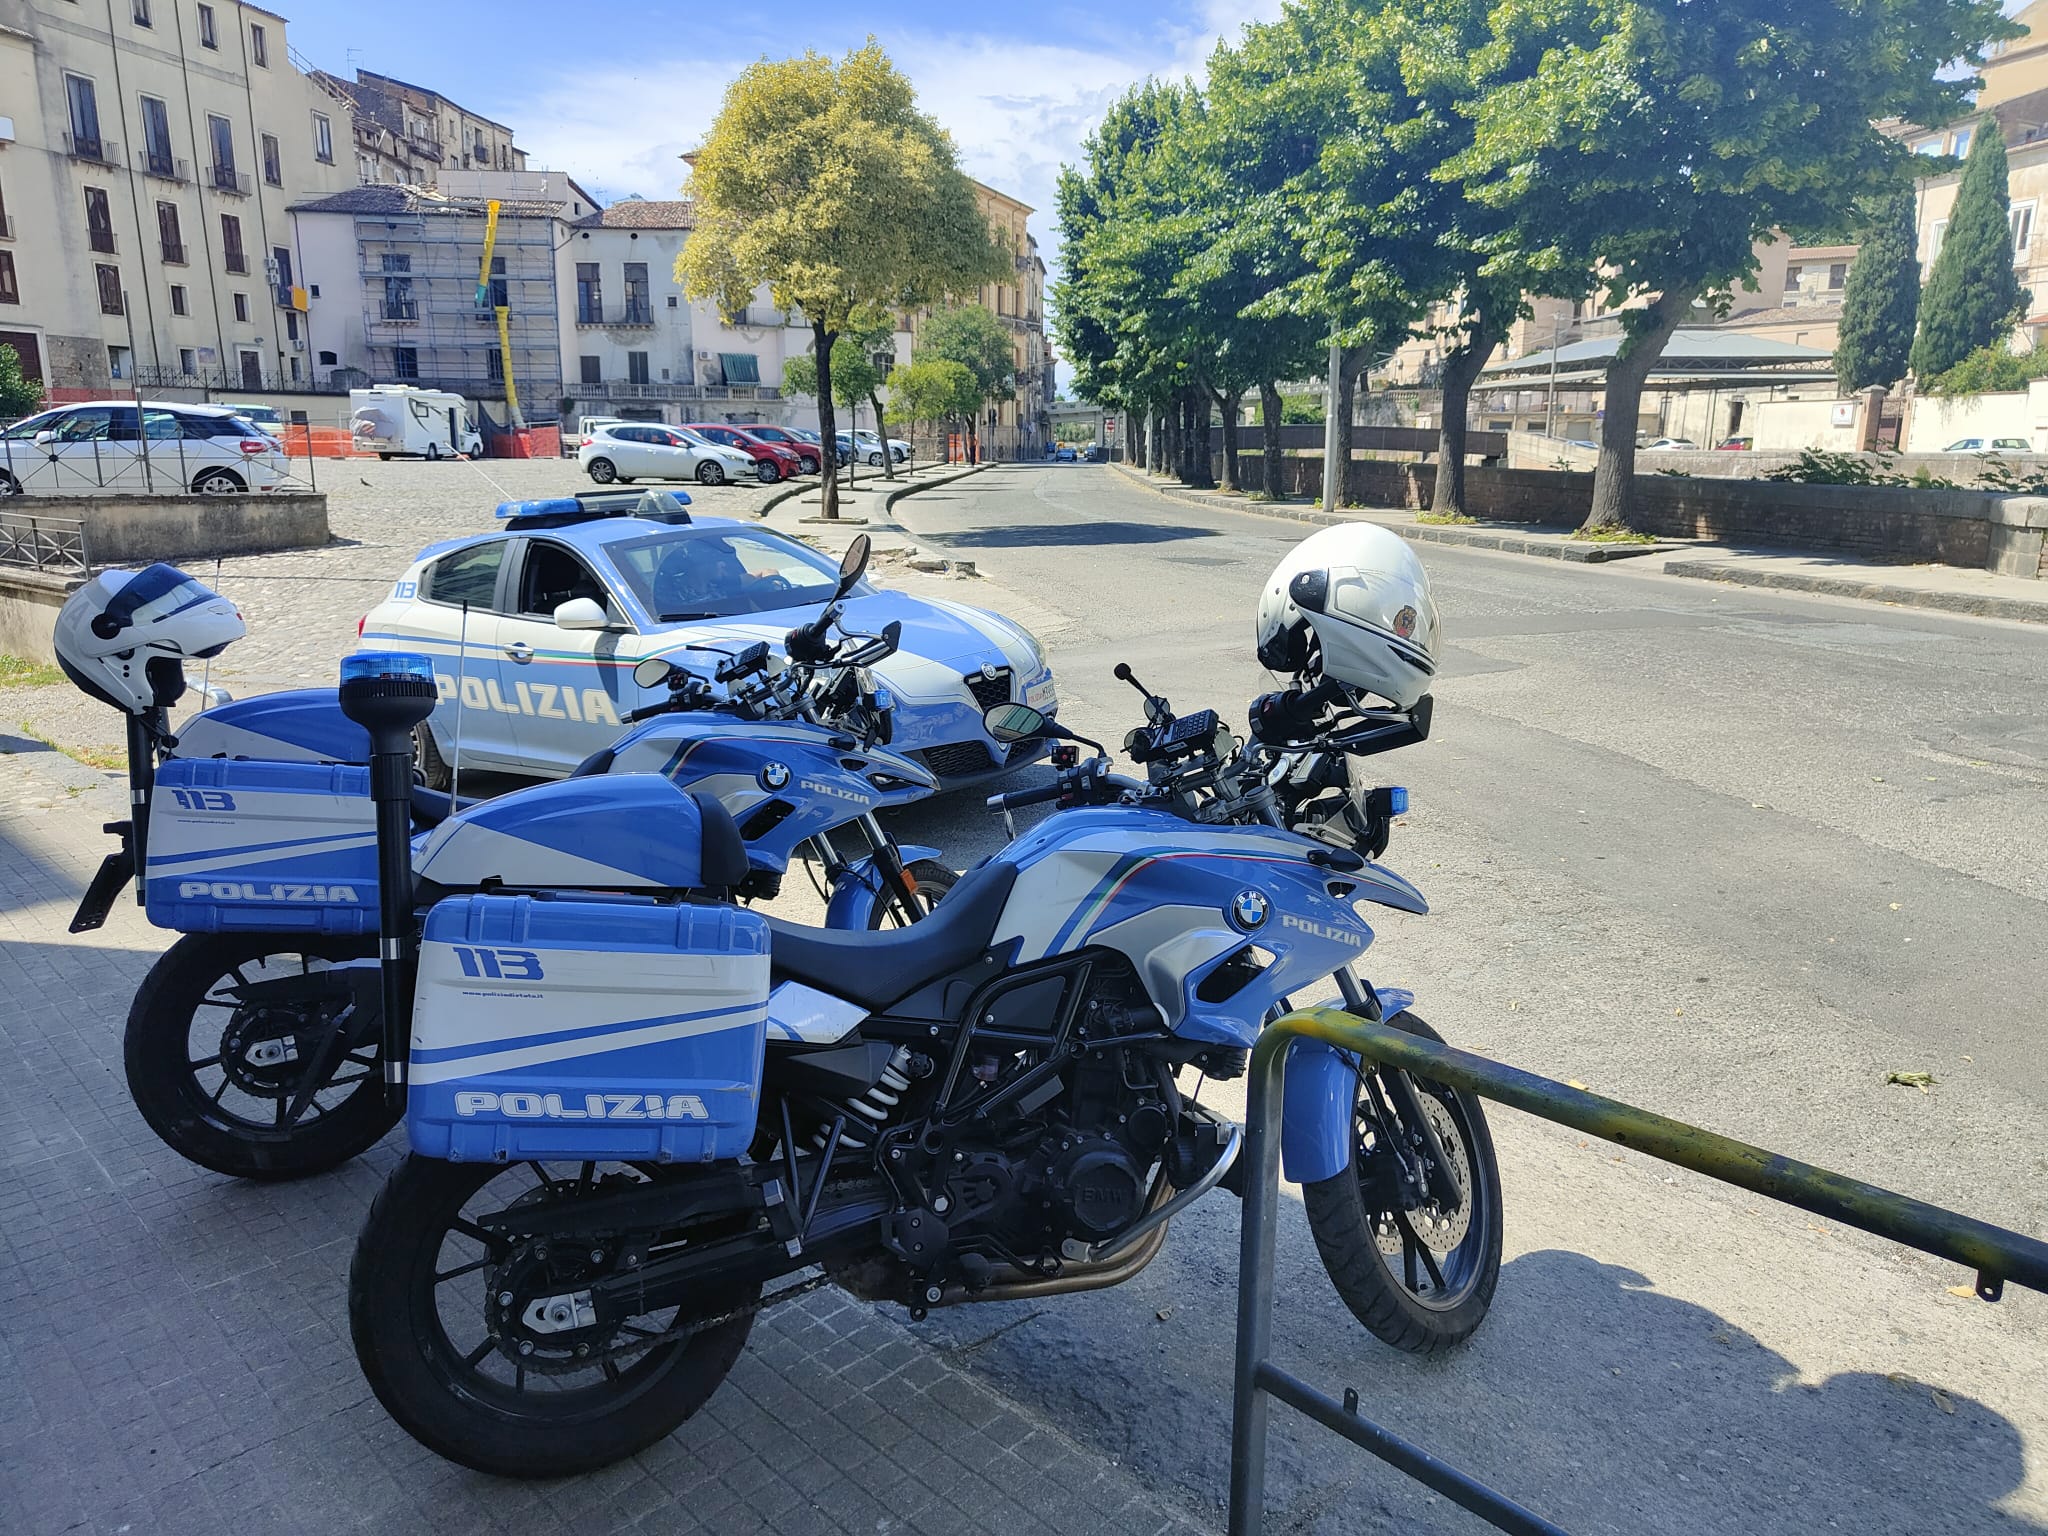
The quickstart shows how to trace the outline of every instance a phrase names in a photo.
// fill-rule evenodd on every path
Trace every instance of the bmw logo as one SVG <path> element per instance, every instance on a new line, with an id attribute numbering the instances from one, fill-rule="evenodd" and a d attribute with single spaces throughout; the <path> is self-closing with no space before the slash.
<path id="1" fill-rule="evenodd" d="M 1269 903 L 1265 894 L 1255 889 L 1247 888 L 1236 894 L 1231 901 L 1230 916 L 1235 925 L 1246 931 L 1254 930 L 1263 925 L 1269 914 Z"/>
<path id="2" fill-rule="evenodd" d="M 760 779 L 765 788 L 772 790 L 780 790 L 790 782 L 791 772 L 788 766 L 782 762 L 772 761 L 765 764 L 760 771 Z"/>

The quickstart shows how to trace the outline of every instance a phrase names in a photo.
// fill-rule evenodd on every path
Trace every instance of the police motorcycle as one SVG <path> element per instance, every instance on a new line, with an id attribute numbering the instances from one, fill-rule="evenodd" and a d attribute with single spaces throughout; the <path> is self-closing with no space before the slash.
<path id="1" fill-rule="evenodd" d="M 867 935 L 807 928 L 686 898 L 610 902 L 541 889 L 468 894 L 436 903 L 422 928 L 386 930 L 386 987 L 410 1000 L 406 1158 L 372 1204 L 350 1270 L 351 1337 L 374 1393 L 406 1431 L 444 1457 L 499 1476 L 556 1477 L 601 1467 L 661 1439 L 701 1408 L 736 1362 L 759 1310 L 824 1282 L 911 1310 L 1099 1289 L 1132 1278 L 1161 1250 L 1170 1221 L 1219 1185 L 1239 1189 L 1242 1130 L 1183 1081 L 1240 1076 L 1261 1028 L 1293 998 L 1334 975 L 1350 1006 L 1420 1032 L 1408 994 L 1371 985 L 1351 969 L 1373 936 L 1356 903 L 1425 910 L 1416 888 L 1379 865 L 1396 797 L 1348 789 L 1348 757 L 1424 737 L 1437 621 L 1420 564 L 1398 539 L 1315 542 L 1275 574 L 1282 601 L 1261 607 L 1261 650 L 1294 664 L 1295 687 L 1261 702 L 1255 746 L 1239 749 L 1211 714 L 1177 717 L 1157 698 L 1133 744 L 1148 778 L 1121 782 L 1073 753 L 1054 786 L 995 797 L 1005 809 L 1057 797 L 1062 807 L 968 873 L 922 923 Z M 1442 1087 L 1298 1044 L 1281 1135 L 1287 1174 L 1304 1184 L 1324 1263 L 1355 1312 L 1383 1340 L 1422 1353 L 1462 1341 L 1482 1319 L 1498 1276 L 1501 1197 L 1479 1104 Z M 1095 748 L 1034 711 L 997 705 L 989 726 Z"/>
<path id="2" fill-rule="evenodd" d="M 98 927 L 130 880 L 152 924 L 183 931 L 140 985 L 125 1028 L 124 1059 L 131 1093 L 146 1122 L 183 1157 L 230 1176 L 280 1180 L 325 1171 L 377 1142 L 399 1118 L 376 1087 L 380 1047 L 374 961 L 378 882 L 368 797 L 368 739 L 327 689 L 217 703 L 171 733 L 168 713 L 185 692 L 184 662 L 212 658 L 246 632 L 235 606 L 174 567 L 158 564 L 138 573 L 103 571 L 69 600 L 56 625 L 59 662 L 79 688 L 125 712 L 133 818 L 107 826 L 122 846 L 105 860 L 73 917 L 73 933 Z M 897 848 L 873 813 L 927 796 L 937 783 L 919 763 L 886 750 L 892 701 L 866 670 L 894 650 L 895 636 L 835 635 L 837 601 L 788 638 L 793 660 L 783 667 L 764 644 L 722 658 L 710 681 L 653 657 L 637 673 L 645 687 L 671 682 L 668 699 L 629 715 L 627 732 L 556 788 L 583 818 L 610 804 L 629 828 L 635 802 L 624 776 L 659 771 L 687 792 L 715 797 L 739 817 L 746 866 L 733 885 L 742 900 L 772 895 L 794 855 L 823 873 L 828 922 L 862 929 L 922 917 L 954 878 L 928 848 Z M 459 807 L 450 796 L 412 785 L 408 828 L 424 852 Z M 864 537 L 847 554 L 839 591 L 857 581 L 868 554 Z M 486 824 L 494 813 L 477 806 L 466 825 Z"/>

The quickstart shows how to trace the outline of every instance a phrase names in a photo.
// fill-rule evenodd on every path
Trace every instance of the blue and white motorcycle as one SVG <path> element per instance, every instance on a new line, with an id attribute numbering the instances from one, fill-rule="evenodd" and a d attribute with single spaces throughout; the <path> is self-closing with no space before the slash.
<path id="1" fill-rule="evenodd" d="M 380 1401 L 411 1434 L 444 1457 L 500 1476 L 555 1477 L 600 1467 L 666 1436 L 707 1401 L 736 1361 L 772 1282 L 815 1267 L 820 1275 L 775 1289 L 774 1302 L 825 1281 L 912 1309 L 1096 1289 L 1130 1279 L 1160 1251 L 1170 1221 L 1220 1184 L 1236 1188 L 1243 1131 L 1188 1090 L 1186 1076 L 1238 1077 L 1265 1022 L 1334 977 L 1347 1007 L 1425 1033 L 1407 994 L 1371 986 L 1352 969 L 1374 937 L 1359 904 L 1425 911 L 1416 888 L 1378 864 L 1401 793 L 1351 788 L 1350 759 L 1423 738 L 1429 707 L 1372 710 L 1327 684 L 1260 702 L 1252 739 L 1239 744 L 1210 712 L 1178 718 L 1156 697 L 1126 747 L 1148 770 L 1143 782 L 1113 776 L 1105 752 L 1020 704 L 988 711 L 998 738 L 1059 740 L 1056 782 L 991 800 L 1004 809 L 1056 799 L 1061 808 L 961 879 L 925 921 L 891 932 L 807 929 L 717 904 L 714 895 L 600 898 L 559 888 L 538 852 L 520 881 L 435 901 L 422 924 L 386 926 L 386 995 L 407 1007 L 409 1156 L 373 1204 L 351 1267 L 350 1318 L 357 1355 Z M 1396 1347 L 1425 1352 L 1463 1340 L 1484 1317 L 1499 1273 L 1500 1189 L 1485 1119 L 1472 1097 L 1319 1047 L 1297 1046 L 1288 1075 L 1282 1149 L 1332 1278 L 1360 1320 Z M 382 700 L 390 749 L 404 752 L 402 701 Z"/>
<path id="2" fill-rule="evenodd" d="M 83 899 L 71 931 L 100 927 L 120 891 L 135 879 L 152 923 L 183 932 L 139 986 L 123 1041 L 127 1080 L 139 1111 L 163 1140 L 193 1162 L 231 1176 L 278 1180 L 323 1172 L 376 1143 L 399 1118 L 377 1087 L 381 1042 L 374 992 L 378 878 L 367 788 L 368 734 L 341 712 L 334 689 L 309 689 L 214 704 L 172 735 L 166 713 L 181 692 L 196 604 L 224 602 L 171 566 L 107 574 L 75 598 L 82 621 L 60 628 L 59 648 L 75 681 L 129 716 L 132 821 L 109 827 L 122 838 Z M 746 867 L 731 889 L 741 901 L 775 896 L 792 861 L 811 871 L 827 901 L 827 924 L 863 930 L 922 918 L 955 880 L 934 849 L 897 846 L 875 814 L 931 795 L 938 782 L 919 762 L 888 750 L 892 702 L 868 670 L 893 652 L 896 637 L 836 633 L 837 599 L 786 640 L 787 666 L 763 644 L 717 657 L 710 679 L 651 657 L 638 673 L 643 688 L 669 683 L 668 699 L 629 714 L 627 732 L 566 780 L 578 818 L 610 806 L 631 837 L 635 789 L 621 777 L 658 772 L 687 793 L 714 799 L 737 826 Z M 410 820 L 423 880 L 456 801 L 414 784 Z M 154 669 L 129 691 L 106 674 L 92 620 Z M 186 606 L 137 626 L 120 604 L 161 588 Z M 213 654 L 243 632 L 231 606 L 203 636 Z M 863 537 L 847 552 L 840 593 L 859 579 L 869 549 Z M 602 860 L 584 872 L 602 884 Z"/>

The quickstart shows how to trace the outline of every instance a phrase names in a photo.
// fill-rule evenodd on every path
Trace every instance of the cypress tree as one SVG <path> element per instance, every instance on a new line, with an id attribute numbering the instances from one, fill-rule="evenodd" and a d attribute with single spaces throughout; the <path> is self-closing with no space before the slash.
<path id="1" fill-rule="evenodd" d="M 2020 288 L 2014 269 L 2009 217 L 2007 159 L 2002 137 L 1994 121 L 1987 117 L 1979 126 L 1964 167 L 1941 252 L 1936 258 L 1920 306 L 1920 329 L 1910 357 L 1914 373 L 1924 380 L 1948 369 L 1973 352 L 2004 337 L 2021 316 L 2027 296 Z"/>
<path id="2" fill-rule="evenodd" d="M 1909 363 L 1920 300 L 1914 194 L 1904 188 L 1881 204 L 1848 275 L 1834 360 L 1840 390 L 1846 395 L 1874 386 L 1891 386 L 1904 377 Z"/>

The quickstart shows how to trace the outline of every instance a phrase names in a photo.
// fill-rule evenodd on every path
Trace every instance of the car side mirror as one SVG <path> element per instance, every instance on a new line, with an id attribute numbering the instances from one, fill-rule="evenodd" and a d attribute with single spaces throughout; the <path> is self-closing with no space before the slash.
<path id="1" fill-rule="evenodd" d="M 677 669 L 668 658 L 656 655 L 645 658 L 636 664 L 632 673 L 633 680 L 640 687 L 650 689 L 658 687 L 665 683 Z"/>
<path id="2" fill-rule="evenodd" d="M 587 597 L 571 598 L 555 608 L 552 615 L 555 626 L 561 629 L 582 631 L 606 629 L 609 621 L 603 605 Z"/>
<path id="3" fill-rule="evenodd" d="M 34 444 L 39 447 L 46 447 L 56 441 L 56 433 L 49 428 L 37 431 L 33 439 Z"/>
<path id="4" fill-rule="evenodd" d="M 871 552 L 871 541 L 865 533 L 856 536 L 843 555 L 840 565 L 838 586 L 835 598 L 843 598 L 861 578 L 867 567 Z"/>
<path id="5" fill-rule="evenodd" d="M 1007 744 L 1034 739 L 1052 734 L 1052 723 L 1040 710 L 1017 702 L 994 705 L 984 712 L 984 728 L 995 741 Z"/>

